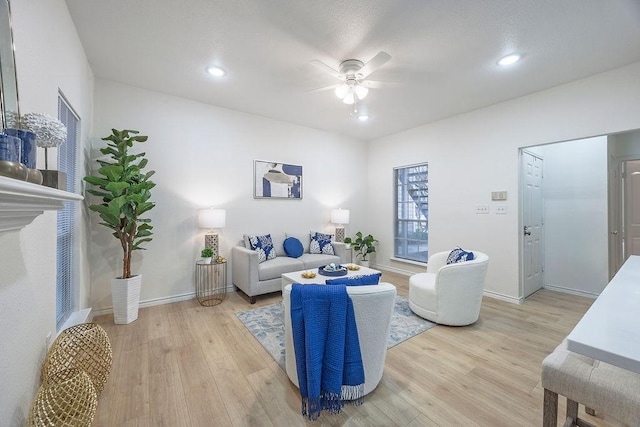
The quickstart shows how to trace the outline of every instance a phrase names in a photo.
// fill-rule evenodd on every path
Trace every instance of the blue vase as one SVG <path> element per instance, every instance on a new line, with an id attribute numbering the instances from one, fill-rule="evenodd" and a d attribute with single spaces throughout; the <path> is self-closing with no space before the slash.
<path id="1" fill-rule="evenodd" d="M 22 145 L 22 141 L 17 137 L 4 134 L 0 134 L 0 160 L 3 160 L 11 162 L 19 163 L 20 161 Z"/>
<path id="2" fill-rule="evenodd" d="M 37 153 L 36 138 L 36 134 L 30 131 L 20 129 L 8 128 L 4 130 L 6 134 L 20 138 L 22 142 L 20 158 L 20 162 L 28 168 L 32 169 L 36 169 L 36 159 Z"/>

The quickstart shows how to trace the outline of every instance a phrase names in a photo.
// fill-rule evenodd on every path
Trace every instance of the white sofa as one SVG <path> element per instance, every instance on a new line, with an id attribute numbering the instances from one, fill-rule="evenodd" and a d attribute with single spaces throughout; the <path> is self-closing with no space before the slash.
<path id="1" fill-rule="evenodd" d="M 317 268 L 332 263 L 347 263 L 346 244 L 339 242 L 332 242 L 335 255 L 317 254 L 310 254 L 310 233 L 295 233 L 277 232 L 273 233 L 263 233 L 271 235 L 276 254 L 276 258 L 259 263 L 257 252 L 246 247 L 244 241 L 232 248 L 232 283 L 248 296 L 251 304 L 255 303 L 256 296 L 278 291 L 282 289 L 281 275 L 290 272 Z M 288 257 L 284 249 L 284 240 L 288 237 L 295 237 L 301 241 L 303 248 L 303 254 L 298 258 Z"/>
<path id="2" fill-rule="evenodd" d="M 426 273 L 419 273 L 410 277 L 409 286 L 409 305 L 411 310 L 419 316 L 436 323 L 453 326 L 462 326 L 471 324 L 477 321 L 479 316 L 489 258 L 486 254 L 473 250 L 474 260 L 450 264 L 445 264 L 450 251 L 446 251 L 434 254 L 429 258 Z"/>
<path id="3" fill-rule="evenodd" d="M 386 356 L 388 339 L 390 332 L 391 317 L 393 313 L 396 294 L 396 287 L 389 283 L 381 282 L 377 285 L 353 286 L 347 286 L 347 291 L 353 303 L 365 376 L 364 393 L 366 395 L 375 389 L 382 378 Z M 292 383 L 299 387 L 292 330 L 290 310 L 290 297 L 292 285 L 288 284 L 284 287 L 283 294 L 285 333 L 285 363 L 287 375 Z"/>

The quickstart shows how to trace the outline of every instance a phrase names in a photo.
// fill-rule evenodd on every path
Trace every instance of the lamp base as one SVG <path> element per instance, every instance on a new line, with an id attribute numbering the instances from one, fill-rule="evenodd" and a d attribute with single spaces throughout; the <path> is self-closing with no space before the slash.
<path id="1" fill-rule="evenodd" d="M 345 238 L 345 228 L 342 226 L 337 226 L 335 230 L 335 241 L 338 242 L 343 242 Z"/>
<path id="2" fill-rule="evenodd" d="M 219 245 L 218 234 L 208 234 L 206 235 L 205 236 L 205 248 L 211 248 L 213 252 L 213 258 L 214 260 L 218 257 L 219 253 Z"/>
<path id="3" fill-rule="evenodd" d="M 67 177 L 66 173 L 56 170 L 39 170 L 42 174 L 42 185 L 57 189 L 60 189 L 66 191 L 67 189 Z"/>

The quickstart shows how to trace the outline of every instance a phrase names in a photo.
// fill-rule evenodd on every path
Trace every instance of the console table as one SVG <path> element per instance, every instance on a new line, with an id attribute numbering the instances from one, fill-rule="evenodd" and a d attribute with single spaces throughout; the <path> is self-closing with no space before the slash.
<path id="1" fill-rule="evenodd" d="M 567 337 L 568 350 L 635 372 L 640 374 L 640 256 L 630 256 L 607 286 Z"/>

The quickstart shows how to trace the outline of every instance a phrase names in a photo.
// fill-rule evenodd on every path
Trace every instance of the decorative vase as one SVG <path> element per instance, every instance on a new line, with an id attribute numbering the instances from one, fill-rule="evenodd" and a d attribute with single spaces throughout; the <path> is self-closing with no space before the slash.
<path id="1" fill-rule="evenodd" d="M 20 156 L 20 162 L 30 169 L 36 169 L 36 157 L 37 153 L 36 138 L 36 134 L 30 131 L 21 129 L 8 128 L 4 130 L 6 134 L 20 138 L 22 142 L 22 148 Z"/>
<path id="2" fill-rule="evenodd" d="M 202 257 L 202 262 L 205 264 L 211 264 L 212 260 L 212 257 L 204 257 L 203 259 Z"/>
<path id="3" fill-rule="evenodd" d="M 369 268 L 369 260 L 360 260 L 359 265 L 363 266 L 361 267 Z"/>
<path id="4" fill-rule="evenodd" d="M 138 318 L 138 312 L 142 279 L 142 275 L 135 275 L 128 279 L 114 278 L 111 282 L 114 322 L 116 324 L 128 324 L 134 321 Z"/>

